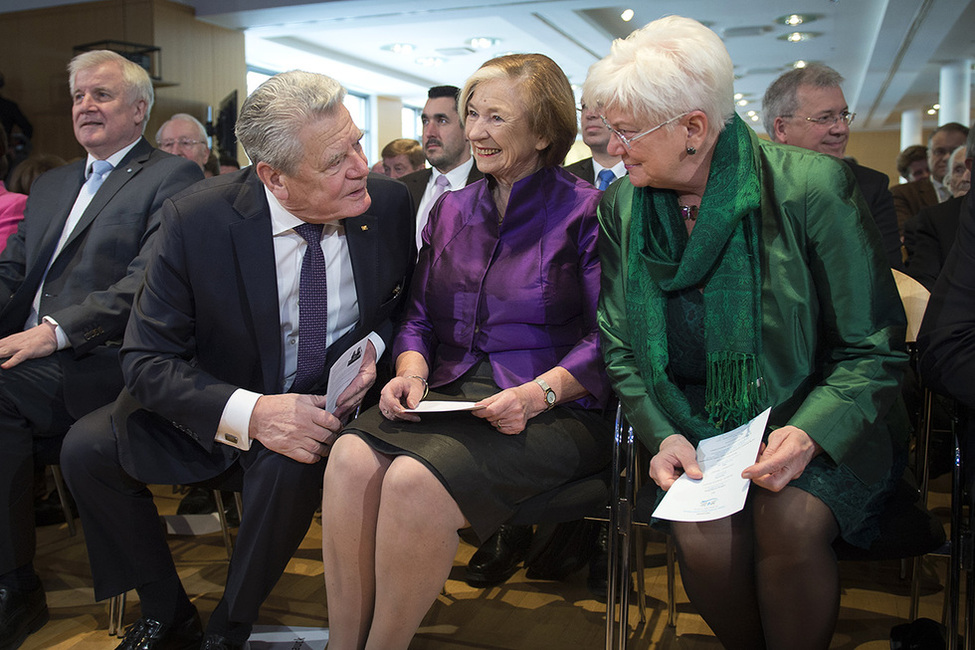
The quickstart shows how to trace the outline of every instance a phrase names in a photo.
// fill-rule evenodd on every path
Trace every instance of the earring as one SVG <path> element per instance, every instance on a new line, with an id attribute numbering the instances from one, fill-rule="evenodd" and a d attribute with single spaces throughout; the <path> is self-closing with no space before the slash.
<path id="1" fill-rule="evenodd" d="M 688 146 L 686 149 L 686 153 L 689 155 L 695 155 L 697 152 L 696 148 L 692 146 Z"/>

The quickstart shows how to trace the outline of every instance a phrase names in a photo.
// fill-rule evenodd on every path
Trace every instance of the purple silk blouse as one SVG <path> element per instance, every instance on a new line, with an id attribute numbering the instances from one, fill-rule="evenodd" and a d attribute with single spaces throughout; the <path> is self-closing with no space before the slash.
<path id="1" fill-rule="evenodd" d="M 432 371 L 428 382 L 435 388 L 458 379 L 486 355 L 496 382 L 502 389 L 520 385 L 559 365 L 591 393 L 575 402 L 585 408 L 603 408 L 611 391 L 599 347 L 596 314 L 600 275 L 597 247 L 598 227 L 596 211 L 602 192 L 558 167 L 547 167 L 513 184 L 504 221 L 498 225 L 498 214 L 486 178 L 441 196 L 431 211 L 413 279 L 409 304 L 393 347 L 394 359 L 407 350 L 422 353 Z"/>

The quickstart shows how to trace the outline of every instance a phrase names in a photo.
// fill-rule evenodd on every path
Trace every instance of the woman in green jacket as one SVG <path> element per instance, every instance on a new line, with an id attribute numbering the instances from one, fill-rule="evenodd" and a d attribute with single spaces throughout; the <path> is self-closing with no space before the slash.
<path id="1" fill-rule="evenodd" d="M 630 176 L 608 189 L 600 206 L 602 283 L 599 318 L 607 369 L 630 424 L 653 453 L 649 475 L 665 491 L 683 473 L 700 478 L 694 451 L 699 440 L 733 429 L 771 406 L 768 432 L 756 463 L 741 474 L 753 482 L 744 511 L 705 523 L 672 523 L 686 593 L 720 640 L 727 648 L 827 648 L 839 608 L 838 572 L 831 544 L 838 537 L 866 548 L 878 534 L 877 519 L 905 463 L 906 419 L 890 417 L 906 365 L 904 313 L 872 219 L 849 171 L 840 161 L 811 151 L 760 141 L 734 112 L 732 62 L 719 38 L 699 22 L 668 16 L 614 43 L 611 54 L 591 68 L 582 93 L 600 105 L 604 121 L 613 133 L 609 152 L 622 157 Z"/>

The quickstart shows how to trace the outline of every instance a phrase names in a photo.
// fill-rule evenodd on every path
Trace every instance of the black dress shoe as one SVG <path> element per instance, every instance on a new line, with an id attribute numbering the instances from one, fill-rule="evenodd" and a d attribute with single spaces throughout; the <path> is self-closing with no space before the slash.
<path id="1" fill-rule="evenodd" d="M 200 647 L 203 636 L 203 630 L 199 614 L 194 610 L 193 615 L 181 622 L 173 624 L 167 624 L 149 618 L 143 617 L 129 627 L 121 643 L 117 646 L 116 650 L 195 650 Z"/>
<path id="2" fill-rule="evenodd" d="M 57 490 L 54 490 L 44 498 L 36 500 L 34 504 L 34 517 L 36 526 L 44 526 L 64 523 L 66 519 Z M 69 492 L 67 497 L 69 505 L 72 509 L 73 516 L 76 516 L 77 510 L 73 499 Z"/>
<path id="3" fill-rule="evenodd" d="M 245 646 L 245 642 L 238 642 L 232 641 L 222 636 L 214 634 L 208 634 L 204 639 L 199 650 L 242 650 Z"/>
<path id="4" fill-rule="evenodd" d="M 481 588 L 493 586 L 503 583 L 516 572 L 519 564 L 525 557 L 532 541 L 533 531 L 531 526 L 502 525 L 497 532 L 484 543 L 474 554 L 469 562 L 464 581 L 471 586 Z"/>
<path id="5" fill-rule="evenodd" d="M 41 586 L 26 592 L 15 590 L 5 586 L 0 586 L 0 650 L 11 650 L 19 647 L 30 634 L 37 631 L 47 623 L 49 616 L 44 590 Z"/>
<path id="6" fill-rule="evenodd" d="M 608 587 L 608 542 L 609 532 L 608 523 L 602 523 L 596 540 L 594 554 L 590 560 L 587 584 L 590 593 L 599 599 L 606 599 Z"/>

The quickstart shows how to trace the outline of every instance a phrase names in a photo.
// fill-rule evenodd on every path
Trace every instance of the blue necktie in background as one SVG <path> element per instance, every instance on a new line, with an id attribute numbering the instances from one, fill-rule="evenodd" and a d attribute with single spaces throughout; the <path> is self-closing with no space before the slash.
<path id="1" fill-rule="evenodd" d="M 326 338 L 327 328 L 327 299 L 326 266 L 321 244 L 323 224 L 306 223 L 293 228 L 297 233 L 307 241 L 307 246 L 302 262 L 299 285 L 299 337 L 296 374 L 290 392 L 295 393 L 304 393 L 313 388 L 323 376 L 327 352 Z"/>
<path id="2" fill-rule="evenodd" d="M 614 181 L 616 177 L 612 170 L 608 169 L 602 169 L 598 175 L 598 180 L 597 189 L 604 190 Z"/>

